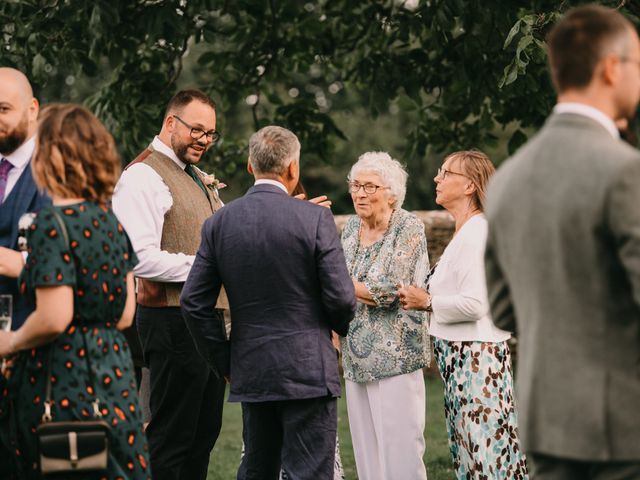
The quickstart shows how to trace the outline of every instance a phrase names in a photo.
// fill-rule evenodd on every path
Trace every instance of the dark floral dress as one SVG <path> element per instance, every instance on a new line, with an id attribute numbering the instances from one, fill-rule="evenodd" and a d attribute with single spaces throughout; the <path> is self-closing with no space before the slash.
<path id="1" fill-rule="evenodd" d="M 52 347 L 52 414 L 54 421 L 92 419 L 93 393 L 99 398 L 102 419 L 112 426 L 108 470 L 104 471 L 47 477 L 52 478 L 99 480 L 138 480 L 151 478 L 147 443 L 143 430 L 131 356 L 126 339 L 115 327 L 126 301 L 126 277 L 137 261 L 128 238 L 112 211 L 90 201 L 63 207 L 54 207 L 64 220 L 69 238 L 68 246 L 57 222 L 50 209 L 44 209 L 31 226 L 28 238 L 29 254 L 26 267 L 20 279 L 21 291 L 35 302 L 35 289 L 40 287 L 66 285 L 74 287 L 74 317 L 68 328 L 51 343 L 19 354 L 10 370 L 5 394 L 11 398 L 13 406 L 11 435 L 4 435 L 20 464 L 24 478 L 39 478 L 35 429 L 41 421 L 45 393 L 47 362 Z M 86 358 L 89 354 L 96 384 L 90 386 Z"/>

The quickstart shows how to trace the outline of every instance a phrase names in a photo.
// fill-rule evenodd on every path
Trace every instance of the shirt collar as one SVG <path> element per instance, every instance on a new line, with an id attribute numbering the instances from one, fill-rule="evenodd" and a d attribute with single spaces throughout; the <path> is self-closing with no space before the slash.
<path id="1" fill-rule="evenodd" d="M 288 195 L 290 195 L 289 194 L 284 184 L 275 180 L 269 179 L 257 179 L 254 184 L 254 185 L 267 184 L 275 186 L 281 189 Z"/>
<path id="2" fill-rule="evenodd" d="M 178 158 L 174 151 L 171 147 L 166 145 L 162 140 L 160 140 L 158 136 L 155 136 L 151 144 L 152 147 L 158 152 L 163 154 L 168 157 L 184 170 L 187 164 L 178 159 Z"/>
<path id="3" fill-rule="evenodd" d="M 553 112 L 557 114 L 570 113 L 585 116 L 595 121 L 601 125 L 611 134 L 613 138 L 617 139 L 621 138 L 619 132 L 613 120 L 603 112 L 591 106 L 582 103 L 572 102 L 563 102 L 555 105 Z"/>
<path id="4" fill-rule="evenodd" d="M 18 170 L 23 168 L 27 165 L 31 158 L 33 154 L 35 147 L 35 142 L 36 136 L 34 135 L 11 154 L 3 156 L 6 159 L 12 164 L 14 168 Z"/>

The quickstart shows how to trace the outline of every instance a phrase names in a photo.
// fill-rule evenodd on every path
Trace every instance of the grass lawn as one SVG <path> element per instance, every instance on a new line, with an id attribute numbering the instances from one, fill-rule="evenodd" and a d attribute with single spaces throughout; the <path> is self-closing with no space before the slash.
<path id="1" fill-rule="evenodd" d="M 426 440 L 426 449 L 425 460 L 429 480 L 450 480 L 455 478 L 451 465 L 451 460 L 447 443 L 446 430 L 443 409 L 443 393 L 442 384 L 439 376 L 428 374 L 426 378 L 427 403 L 426 407 L 427 417 L 425 436 Z M 222 431 L 213 451 L 210 462 L 208 480 L 235 480 L 240 459 L 242 425 L 240 403 L 226 403 L 225 407 Z M 345 398 L 339 399 L 338 422 L 338 427 L 342 458 L 346 480 L 356 480 L 357 476 L 353 454 Z"/>

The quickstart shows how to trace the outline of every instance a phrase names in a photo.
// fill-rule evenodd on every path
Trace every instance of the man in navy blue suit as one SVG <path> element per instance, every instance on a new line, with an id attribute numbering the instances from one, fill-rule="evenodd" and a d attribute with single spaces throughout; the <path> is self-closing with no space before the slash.
<path id="1" fill-rule="evenodd" d="M 21 72 L 12 68 L 2 67 L 0 71 L 0 294 L 13 296 L 13 308 L 12 329 L 16 329 L 22 325 L 31 310 L 18 293 L 17 277 L 23 268 L 24 260 L 17 247 L 18 231 L 18 220 L 25 212 L 37 212 L 44 206 L 50 204 L 50 199 L 45 195 L 38 192 L 31 173 L 30 162 L 35 146 L 35 138 L 39 108 L 38 100 L 34 98 L 32 88 L 26 76 Z"/>
<path id="2" fill-rule="evenodd" d="M 17 278 L 24 265 L 23 255 L 18 251 L 18 222 L 23 213 L 39 211 L 43 206 L 50 204 L 50 199 L 45 195 L 38 192 L 31 173 L 30 162 L 35 145 L 35 138 L 39 105 L 33 94 L 32 87 L 24 74 L 12 68 L 2 67 L 0 71 L 0 295 L 11 295 L 13 308 L 12 321 L 12 330 L 20 327 L 32 310 L 18 292 Z M 1 433 L 8 430 L 8 417 L 0 414 L 0 479 L 12 478 L 14 448 L 7 445 L 7 440 Z M 4 380 L 0 375 L 0 391 Z"/>
<path id="3" fill-rule="evenodd" d="M 331 330 L 345 336 L 356 307 L 355 293 L 347 268 L 333 218 L 329 209 L 290 197 L 299 179 L 300 144 L 293 133 L 281 127 L 267 126 L 251 136 L 248 169 L 257 181 L 245 196 L 226 205 L 204 223 L 200 247 L 181 296 L 182 309 L 199 351 L 216 371 L 230 379 L 229 401 L 242 402 L 245 455 L 239 468 L 238 479 L 277 479 L 281 464 L 291 479 L 332 480 L 337 424 L 336 399 L 341 393 L 336 352 L 331 340 Z M 232 320 L 230 341 L 213 311 L 222 283 L 228 295 Z"/>

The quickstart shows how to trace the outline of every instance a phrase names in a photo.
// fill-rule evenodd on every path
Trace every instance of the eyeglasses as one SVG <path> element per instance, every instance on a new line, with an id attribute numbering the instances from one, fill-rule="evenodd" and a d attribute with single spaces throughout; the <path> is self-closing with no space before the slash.
<path id="1" fill-rule="evenodd" d="M 450 171 L 443 168 L 438 168 L 436 177 L 441 177 L 443 180 L 446 179 L 447 175 L 450 174 L 463 176 L 469 178 L 465 174 L 457 172 Z"/>
<path id="2" fill-rule="evenodd" d="M 374 194 L 380 188 L 385 189 L 389 187 L 387 187 L 376 185 L 371 183 L 361 184 L 357 182 L 349 182 L 349 188 L 350 192 L 355 193 L 359 192 L 362 187 L 366 195 Z"/>
<path id="3" fill-rule="evenodd" d="M 173 115 L 174 119 L 175 118 L 188 128 L 190 128 L 190 136 L 195 140 L 200 140 L 204 136 L 206 136 L 206 139 L 214 144 L 220 137 L 220 133 L 215 130 L 205 131 L 200 128 L 194 127 L 183 120 L 177 115 Z"/>

